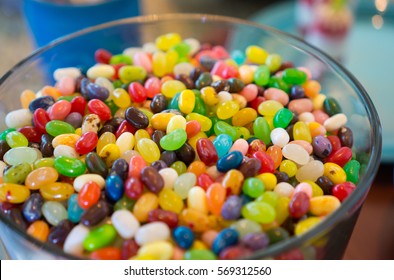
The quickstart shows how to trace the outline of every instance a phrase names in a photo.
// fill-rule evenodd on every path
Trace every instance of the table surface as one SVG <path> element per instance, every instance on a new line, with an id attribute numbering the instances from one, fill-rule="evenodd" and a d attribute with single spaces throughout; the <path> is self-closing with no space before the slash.
<path id="1" fill-rule="evenodd" d="M 392 218 L 394 211 L 393 164 L 385 164 L 380 166 L 378 173 L 361 212 L 349 244 L 343 259 L 394 259 L 394 219 Z M 154 13 L 177 12 L 193 12 L 218 14 L 243 18 L 248 18 L 260 10 L 267 7 L 271 1 L 262 1 L 246 0 L 240 1 L 230 0 L 219 0 L 215 1 L 205 0 L 190 0 L 186 1 L 176 0 L 161 0 L 159 6 L 154 6 L 152 2 L 157 3 L 156 1 L 141 1 L 143 14 Z M 30 53 L 33 49 L 32 45 L 29 39 L 27 29 L 17 8 L 6 6 L 3 4 L 11 1 L 0 2 L 0 77 L 11 67 L 21 59 Z M 12 2 L 14 6 L 18 5 L 14 3 L 19 0 Z"/>

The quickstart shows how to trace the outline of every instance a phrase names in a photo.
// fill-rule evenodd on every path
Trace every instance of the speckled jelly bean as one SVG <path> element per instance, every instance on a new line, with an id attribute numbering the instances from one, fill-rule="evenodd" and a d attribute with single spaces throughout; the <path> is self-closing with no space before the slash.
<path id="1" fill-rule="evenodd" d="M 12 166 L 4 172 L 3 177 L 3 181 L 6 183 L 22 184 L 25 182 L 26 178 L 32 170 L 30 164 L 26 163 L 22 163 Z"/>

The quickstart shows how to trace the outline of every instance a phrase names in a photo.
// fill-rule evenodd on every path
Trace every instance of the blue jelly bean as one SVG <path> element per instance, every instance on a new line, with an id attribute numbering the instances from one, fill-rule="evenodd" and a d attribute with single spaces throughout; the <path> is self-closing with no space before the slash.
<path id="1" fill-rule="evenodd" d="M 179 106 L 178 104 L 181 92 L 180 94 L 180 92 L 176 94 L 171 100 L 169 104 L 168 109 L 178 110 L 179 112 Z"/>
<path id="2" fill-rule="evenodd" d="M 226 134 L 219 134 L 213 141 L 213 143 L 217 152 L 219 158 L 220 158 L 227 154 L 231 147 L 233 143 L 233 142 L 230 136 Z"/>
<path id="3" fill-rule="evenodd" d="M 193 231 L 188 227 L 184 226 L 180 226 L 173 230 L 173 237 L 178 246 L 184 249 L 189 249 L 193 244 L 195 237 Z"/>
<path id="4" fill-rule="evenodd" d="M 222 207 L 221 212 L 222 217 L 226 220 L 233 220 L 237 219 L 241 216 L 242 202 L 242 198 L 238 196 L 234 195 L 230 195 L 225 202 Z"/>
<path id="5" fill-rule="evenodd" d="M 257 232 L 255 233 L 249 233 L 244 236 L 241 241 L 242 244 L 247 247 L 253 250 L 253 251 L 263 249 L 267 247 L 268 247 L 270 241 L 269 238 L 266 233 L 262 232 Z"/>
<path id="6" fill-rule="evenodd" d="M 231 52 L 231 57 L 238 65 L 242 65 L 245 62 L 246 58 L 245 53 L 243 51 L 239 50 L 233 50 L 235 51 Z"/>
<path id="7" fill-rule="evenodd" d="M 237 151 L 232 151 L 218 160 L 217 165 L 216 165 L 219 172 L 226 172 L 230 170 L 230 169 L 234 169 L 238 167 L 239 167 L 242 162 L 243 158 L 243 154 L 241 152 Z"/>
<path id="8" fill-rule="evenodd" d="M 41 208 L 44 202 L 44 200 L 40 194 L 38 193 L 33 193 L 24 203 L 22 208 L 22 212 L 23 216 L 27 222 L 31 223 L 35 221 L 40 219 L 42 217 L 42 213 Z"/>
<path id="9" fill-rule="evenodd" d="M 110 200 L 108 201 L 116 202 L 122 198 L 124 191 L 124 183 L 120 176 L 118 175 L 109 175 L 106 179 L 106 186 L 105 191 L 106 197 Z"/>
<path id="10" fill-rule="evenodd" d="M 50 96 L 41 96 L 31 101 L 29 105 L 29 109 L 33 114 L 34 112 L 34 111 L 40 108 L 47 110 L 50 106 L 54 104 L 55 102 L 54 98 Z"/>
<path id="11" fill-rule="evenodd" d="M 212 250 L 215 254 L 219 255 L 224 249 L 230 246 L 237 244 L 238 240 L 238 233 L 235 229 L 229 228 L 227 228 L 218 233 L 212 244 Z"/>
<path id="12" fill-rule="evenodd" d="M 68 218 L 71 222 L 76 223 L 78 223 L 80 220 L 84 212 L 84 209 L 81 208 L 78 203 L 78 195 L 76 194 L 72 194 L 68 200 L 68 205 L 67 210 Z"/>
<path id="13" fill-rule="evenodd" d="M 106 88 L 94 83 L 89 83 L 86 88 L 87 94 L 86 94 L 88 99 L 98 99 L 102 101 L 105 101 L 109 96 L 109 90 Z"/>
<path id="14" fill-rule="evenodd" d="M 124 180 L 126 180 L 127 179 L 129 166 L 126 160 L 121 158 L 118 159 L 113 162 L 110 173 L 112 175 L 118 175 Z"/>

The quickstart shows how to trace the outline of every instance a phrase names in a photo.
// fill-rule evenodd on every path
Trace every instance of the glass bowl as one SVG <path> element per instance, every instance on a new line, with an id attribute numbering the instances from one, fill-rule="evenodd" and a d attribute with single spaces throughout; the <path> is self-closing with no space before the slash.
<path id="1" fill-rule="evenodd" d="M 250 45 L 258 45 L 264 47 L 267 51 L 279 54 L 287 61 L 291 61 L 298 66 L 307 66 L 321 83 L 323 92 L 328 96 L 336 98 L 348 118 L 347 126 L 351 128 L 354 134 L 353 154 L 361 164 L 360 179 L 356 189 L 342 204 L 338 209 L 309 231 L 302 235 L 292 237 L 253 254 L 250 259 L 340 259 L 343 255 L 362 206 L 370 188 L 379 165 L 381 153 L 381 128 L 378 115 L 368 95 L 360 83 L 352 74 L 324 53 L 295 37 L 269 27 L 234 18 L 213 15 L 191 14 L 168 14 L 166 15 L 150 15 L 121 20 L 95 26 L 61 38 L 36 51 L 16 65 L 0 79 L 0 129 L 5 130 L 5 117 L 8 112 L 20 108 L 19 94 L 26 88 L 36 91 L 46 84 L 53 84 L 52 73 L 57 68 L 74 66 L 85 70 L 95 63 L 93 55 L 96 49 L 103 48 L 115 54 L 120 53 L 126 48 L 151 42 L 160 35 L 170 32 L 177 32 L 184 38 L 193 37 L 202 42 L 208 42 L 213 45 L 221 45 L 230 50 L 243 50 Z M 75 259 L 76 257 L 63 252 L 61 248 L 49 243 L 42 243 L 28 235 L 2 213 L 0 213 L 0 235 L 9 256 L 13 259 Z"/>

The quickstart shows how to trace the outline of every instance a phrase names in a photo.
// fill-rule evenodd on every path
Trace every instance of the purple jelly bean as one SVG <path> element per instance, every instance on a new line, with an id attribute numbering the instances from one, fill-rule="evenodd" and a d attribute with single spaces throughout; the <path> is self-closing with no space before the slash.
<path id="1" fill-rule="evenodd" d="M 267 235 L 263 232 L 259 232 L 257 233 L 251 233 L 247 234 L 242 238 L 241 243 L 242 244 L 246 247 L 247 247 L 253 250 L 253 251 L 258 250 L 260 250 L 266 248 L 269 244 L 269 239 Z"/>
<path id="2" fill-rule="evenodd" d="M 233 196 L 229 196 L 225 202 L 222 207 L 221 213 L 222 217 L 226 220 L 234 220 L 240 217 L 241 213 L 242 203 L 242 198 L 238 197 L 239 196 L 231 195 Z"/>

